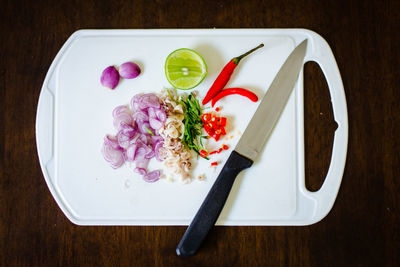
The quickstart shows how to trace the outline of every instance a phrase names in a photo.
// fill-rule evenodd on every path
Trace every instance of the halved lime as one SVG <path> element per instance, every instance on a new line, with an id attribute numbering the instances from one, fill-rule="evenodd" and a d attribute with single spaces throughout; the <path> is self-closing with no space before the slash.
<path id="1" fill-rule="evenodd" d="M 165 65 L 165 73 L 168 80 L 171 85 L 176 88 L 185 90 L 193 88 L 200 84 L 205 77 L 207 73 L 207 66 L 203 58 L 196 51 L 186 48 L 182 48 L 176 50 L 169 54 L 166 60 Z"/>

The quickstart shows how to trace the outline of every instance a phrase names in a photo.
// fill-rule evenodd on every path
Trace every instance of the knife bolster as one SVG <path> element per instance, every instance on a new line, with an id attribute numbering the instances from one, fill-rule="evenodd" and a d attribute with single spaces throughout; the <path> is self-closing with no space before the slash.
<path id="1" fill-rule="evenodd" d="M 226 162 L 226 166 L 223 167 L 225 167 L 232 170 L 238 170 L 239 173 L 240 171 L 250 167 L 253 163 L 253 161 L 233 150 L 227 161 Z"/>

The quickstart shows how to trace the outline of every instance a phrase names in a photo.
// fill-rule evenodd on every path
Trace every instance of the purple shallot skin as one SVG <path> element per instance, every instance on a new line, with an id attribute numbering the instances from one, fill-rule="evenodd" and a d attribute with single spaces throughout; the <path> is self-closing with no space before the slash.
<path id="1" fill-rule="evenodd" d="M 118 85 L 120 77 L 118 72 L 116 68 L 113 66 L 108 66 L 102 73 L 101 78 L 100 80 L 102 85 L 105 87 L 112 89 L 112 90 Z"/>
<path id="2" fill-rule="evenodd" d="M 130 62 L 126 62 L 121 65 L 119 69 L 119 73 L 122 78 L 128 79 L 132 79 L 137 77 L 141 73 L 141 69 L 140 68 L 136 63 Z"/>

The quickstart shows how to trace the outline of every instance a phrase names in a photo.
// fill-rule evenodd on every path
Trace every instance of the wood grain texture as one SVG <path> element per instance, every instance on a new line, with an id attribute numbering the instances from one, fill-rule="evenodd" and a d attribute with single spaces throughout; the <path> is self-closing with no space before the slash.
<path id="1" fill-rule="evenodd" d="M 400 184 L 399 180 L 400 122 L 400 74 L 399 1 L 321 1 L 317 0 L 295 1 L 259 1 L 255 0 L 237 1 L 121 1 L 22 1 L 0 0 L 0 188 L 0 266 L 9 266 L 398 266 L 400 262 Z M 302 227 L 215 227 L 197 255 L 186 259 L 177 258 L 174 251 L 186 227 L 82 227 L 73 225 L 62 213 L 53 199 L 42 176 L 36 151 L 35 136 L 35 116 L 40 89 L 51 62 L 67 38 L 77 29 L 120 28 L 305 28 L 316 31 L 328 41 L 335 55 L 342 76 L 347 98 L 349 117 L 349 142 L 347 162 L 342 184 L 334 207 L 325 219 L 314 225 Z M 308 188 L 318 190 L 329 164 L 332 137 L 335 127 L 325 82 L 319 68 L 312 64 L 306 66 L 305 75 L 306 172 Z"/>

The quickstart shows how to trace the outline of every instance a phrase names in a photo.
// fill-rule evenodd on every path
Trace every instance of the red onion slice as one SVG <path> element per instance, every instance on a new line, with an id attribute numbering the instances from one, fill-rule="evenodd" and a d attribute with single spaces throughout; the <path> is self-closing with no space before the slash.
<path id="1" fill-rule="evenodd" d="M 156 113 L 154 108 L 151 107 L 147 109 L 149 118 L 151 118 L 155 119 L 156 117 Z"/>
<path id="2" fill-rule="evenodd" d="M 143 176 L 143 179 L 147 182 L 155 182 L 159 180 L 160 174 L 161 174 L 159 170 L 157 170 L 149 172 Z"/>
<path id="3" fill-rule="evenodd" d="M 152 147 L 148 146 L 146 146 L 146 152 L 145 157 L 146 159 L 150 159 L 154 157 L 155 155 L 155 153 Z"/>
<path id="4" fill-rule="evenodd" d="M 119 129 L 122 123 L 123 124 L 132 125 L 133 119 L 131 115 L 126 113 L 120 113 L 115 116 L 114 117 L 113 124 L 116 129 Z"/>
<path id="5" fill-rule="evenodd" d="M 104 143 L 108 145 L 109 146 L 110 146 L 115 149 L 120 149 L 120 147 L 117 140 L 115 136 L 106 135 L 104 139 Z"/>
<path id="6" fill-rule="evenodd" d="M 134 170 L 134 172 L 135 172 L 141 175 L 146 175 L 147 174 L 147 170 L 143 168 L 138 168 L 137 166 Z"/>
<path id="7" fill-rule="evenodd" d="M 145 111 L 138 111 L 134 112 L 132 116 L 133 118 L 136 122 L 136 123 L 143 122 L 148 122 L 149 120 L 149 115 L 144 112 Z"/>
<path id="8" fill-rule="evenodd" d="M 112 113 L 113 117 L 113 124 L 116 129 L 119 129 L 122 122 L 128 125 L 132 125 L 133 121 L 130 110 L 126 105 L 122 105 L 115 108 Z"/>
<path id="9" fill-rule="evenodd" d="M 130 140 L 129 136 L 127 136 L 123 134 L 120 131 L 117 135 L 118 141 L 118 145 L 119 143 L 120 147 L 125 149 L 129 146 L 130 142 Z"/>
<path id="10" fill-rule="evenodd" d="M 148 143 L 148 139 L 146 135 L 141 134 L 137 140 L 138 143 L 142 143 L 143 145 L 147 145 Z"/>
<path id="11" fill-rule="evenodd" d="M 134 112 L 139 110 L 139 103 L 141 99 L 142 95 L 143 94 L 135 94 L 137 95 L 133 96 L 130 102 L 131 107 Z"/>
<path id="12" fill-rule="evenodd" d="M 113 118 L 114 117 L 120 113 L 126 113 L 130 114 L 130 110 L 128 106 L 126 105 L 120 105 L 122 106 L 118 106 L 115 108 L 114 109 L 112 113 Z"/>
<path id="13" fill-rule="evenodd" d="M 149 144 L 150 143 L 154 145 L 154 146 L 159 142 L 165 140 L 159 135 L 153 135 L 155 136 L 150 136 Z"/>
<path id="14" fill-rule="evenodd" d="M 138 123 L 138 128 L 141 133 L 146 135 L 150 135 L 150 131 L 151 132 L 154 134 L 153 130 L 151 128 L 149 123 L 148 122 L 144 122 L 142 123 Z"/>
<path id="15" fill-rule="evenodd" d="M 122 129 L 117 133 L 117 137 L 118 143 L 122 148 L 127 149 L 127 148 L 131 143 L 132 138 L 133 140 L 135 133 L 136 135 L 136 130 L 131 126 L 121 123 L 120 128 Z"/>
<path id="16" fill-rule="evenodd" d="M 163 123 L 156 119 L 154 119 L 150 118 L 149 123 L 150 127 L 156 130 L 159 130 L 163 125 Z"/>
<path id="17" fill-rule="evenodd" d="M 137 158 L 135 159 L 136 165 L 136 167 L 141 168 L 147 169 L 149 161 L 149 159 L 143 158 Z"/>
<path id="18" fill-rule="evenodd" d="M 136 154 L 137 146 L 137 145 L 133 143 L 134 144 L 131 144 L 127 147 L 126 151 L 125 155 L 126 153 L 126 161 L 133 162 L 134 162 Z"/>
<path id="19" fill-rule="evenodd" d="M 160 141 L 156 143 L 154 147 L 155 157 L 158 161 L 162 161 L 164 159 L 162 155 L 160 154 L 160 150 L 163 146 L 163 142 Z"/>
<path id="20" fill-rule="evenodd" d="M 151 107 L 156 108 L 160 108 L 160 101 L 158 97 L 154 94 L 151 93 L 147 94 L 142 95 L 141 100 L 140 98 L 139 106 L 141 109 L 145 109 Z"/>
<path id="21" fill-rule="evenodd" d="M 106 161 L 110 163 L 111 167 L 115 169 L 121 166 L 124 162 L 124 158 L 123 151 L 119 149 L 114 148 L 110 143 L 105 141 L 103 144 L 102 151 L 103 156 Z"/>
<path id="22" fill-rule="evenodd" d="M 160 108 L 155 108 L 150 107 L 148 110 L 149 118 L 152 119 L 150 118 L 156 119 L 162 122 L 165 122 L 166 120 L 166 115 L 165 111 Z"/>
<path id="23" fill-rule="evenodd" d="M 131 139 L 136 133 L 137 131 L 137 129 L 133 126 L 125 123 L 121 123 L 120 126 L 120 131 L 124 133 L 123 134 L 130 136 Z"/>
<path id="24" fill-rule="evenodd" d="M 167 117 L 165 111 L 161 109 L 157 109 L 156 111 L 156 115 L 157 119 L 161 121 L 161 122 L 165 122 Z"/>

